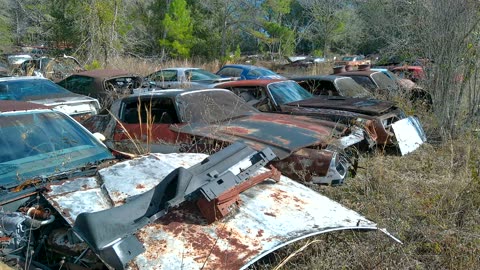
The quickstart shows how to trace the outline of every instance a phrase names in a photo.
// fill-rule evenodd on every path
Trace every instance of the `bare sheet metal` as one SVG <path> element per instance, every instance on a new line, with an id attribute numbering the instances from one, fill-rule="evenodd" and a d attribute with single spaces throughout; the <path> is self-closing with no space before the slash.
<path id="1" fill-rule="evenodd" d="M 422 144 L 427 140 L 421 124 L 417 117 L 409 117 L 398 121 L 392 124 L 396 139 L 402 155 L 405 155 L 415 150 Z"/>
<path id="2" fill-rule="evenodd" d="M 330 231 L 348 229 L 371 230 L 377 229 L 376 224 L 322 195 L 282 175 L 280 182 L 267 181 L 249 189 L 240 195 L 242 202 L 241 207 L 221 221 L 208 225 L 194 204 L 185 204 L 154 223 L 146 226 L 137 232 L 137 236 L 147 250 L 129 264 L 129 269 L 239 269 L 247 266 L 269 253 L 289 243 L 314 235 Z M 151 154 L 140 158 L 124 162 L 100 171 L 96 183 L 90 178 L 81 178 L 54 186 L 45 196 L 71 225 L 79 213 L 86 211 L 95 211 L 122 204 L 128 197 L 139 194 L 151 188 L 177 166 L 189 167 L 203 160 L 207 156 L 203 154 Z M 83 182 L 84 186 L 74 182 L 79 180 Z"/>

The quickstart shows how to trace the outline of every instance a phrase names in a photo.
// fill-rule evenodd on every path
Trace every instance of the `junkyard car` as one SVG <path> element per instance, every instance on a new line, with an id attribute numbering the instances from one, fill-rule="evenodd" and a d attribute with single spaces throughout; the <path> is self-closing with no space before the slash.
<path id="1" fill-rule="evenodd" d="M 216 74 L 225 77 L 235 77 L 241 80 L 264 79 L 284 79 L 284 77 L 270 70 L 263 67 L 251 65 L 229 64 L 231 65 L 225 65 L 216 72 Z"/>
<path id="2" fill-rule="evenodd" d="M 414 82 L 418 82 L 424 79 L 425 79 L 425 73 L 422 66 L 414 66 L 406 65 L 404 66 L 400 66 L 391 68 L 390 71 L 394 73 L 400 77 L 403 78 L 412 80 Z"/>
<path id="3" fill-rule="evenodd" d="M 378 230 L 377 225 L 357 213 L 285 177 L 268 170 L 250 166 L 256 164 L 262 153 L 238 146 L 231 150 L 227 149 L 209 157 L 202 154 L 152 154 L 125 160 L 118 159 L 95 137 L 67 115 L 36 104 L 0 100 L 0 142 L 3 147 L 0 159 L 0 262 L 17 269 L 105 269 L 105 263 L 111 269 L 206 269 L 234 269 L 245 268 L 269 253 L 294 241 L 322 233 L 340 230 Z M 226 219 L 208 220 L 205 205 L 216 206 L 220 203 L 230 202 L 231 198 L 242 201 L 241 205 L 235 203 L 228 206 L 234 210 Z M 205 198 L 224 189 L 220 180 L 239 179 L 248 178 L 220 195 L 212 205 Z M 172 188 L 161 191 L 159 187 L 184 183 L 180 174 L 195 176 L 186 186 L 193 189 Z M 101 239 L 111 240 L 99 249 L 97 245 Z M 251 181 L 260 177 L 263 183 L 254 186 Z M 185 201 L 178 205 L 172 205 L 177 197 Z M 162 213 L 149 211 L 158 208 L 169 210 Z M 89 217 L 101 217 L 90 221 Z M 100 236 L 92 240 L 91 235 Z"/>
<path id="4" fill-rule="evenodd" d="M 432 106 L 432 99 L 431 94 L 426 91 L 420 86 L 416 84 L 416 83 L 409 79 L 404 77 L 400 77 L 395 73 L 385 68 L 371 68 L 372 71 L 379 71 L 383 73 L 397 84 L 401 90 L 403 95 L 409 99 L 414 102 L 420 102 L 428 106 Z"/>
<path id="5" fill-rule="evenodd" d="M 358 66 L 371 63 L 371 61 L 367 59 L 366 60 L 364 56 L 356 55 L 352 55 L 354 56 L 345 56 L 341 58 L 342 59 L 334 62 L 335 65 L 339 66 L 343 65 L 344 66 Z"/>
<path id="6" fill-rule="evenodd" d="M 149 75 L 144 80 L 151 85 L 150 86 L 154 85 L 155 88 L 164 89 L 200 89 L 209 88 L 212 84 L 224 81 L 228 81 L 234 79 L 229 77 L 225 78 L 200 68 L 170 68 L 159 70 Z"/>
<path id="7" fill-rule="evenodd" d="M 80 72 L 85 71 L 77 59 L 71 56 L 64 55 L 57 57 L 41 57 L 29 60 L 23 62 L 17 70 L 18 74 L 15 75 L 30 76 L 37 76 L 46 78 L 56 82 L 60 81 L 72 74 Z"/>
<path id="8" fill-rule="evenodd" d="M 369 90 L 373 93 L 382 95 L 387 97 L 397 95 L 401 93 L 399 85 L 393 80 L 380 71 L 372 71 L 369 67 L 365 67 L 357 70 L 338 72 L 334 71 L 333 75 L 350 77 L 363 87 Z"/>
<path id="9" fill-rule="evenodd" d="M 133 93 L 133 89 L 138 88 L 142 85 L 143 78 L 138 75 L 123 70 L 107 69 L 94 70 L 86 71 L 74 74 L 57 83 L 59 85 L 75 93 L 76 93 L 92 97 L 98 99 L 103 107 L 107 107 L 117 98 Z"/>
<path id="10" fill-rule="evenodd" d="M 361 98 L 351 98 L 332 96 L 314 96 L 294 81 L 279 81 L 257 80 L 255 81 L 237 81 L 220 84 L 216 87 L 229 89 L 260 110 L 266 112 L 310 116 L 345 124 L 353 124 L 363 128 L 368 135 L 366 138 L 369 146 L 376 145 L 380 146 L 397 145 L 403 154 L 409 153 L 427 140 L 420 123 L 416 117 L 406 117 L 404 111 L 395 106 L 393 102 Z"/>
<path id="11" fill-rule="evenodd" d="M 91 116 L 97 114 L 100 108 L 99 102 L 93 98 L 73 93 L 45 78 L 33 77 L 10 77 L 0 78 L 0 100 L 7 100 L 26 101 L 53 107 L 55 109 L 70 115 L 80 120 Z"/>
<path id="12" fill-rule="evenodd" d="M 205 90 L 180 90 L 156 91 L 124 98 L 114 102 L 107 115 L 99 115 L 82 123 L 91 131 L 103 133 L 114 149 L 124 149 L 129 146 L 129 151 L 140 149 L 148 149 L 153 152 L 169 153 L 174 152 L 215 152 L 235 141 L 241 141 L 256 149 L 270 147 L 280 160 L 273 163 L 282 173 L 298 180 L 311 181 L 315 183 L 338 184 L 343 182 L 350 167 L 356 165 L 350 146 L 355 145 L 364 139 L 361 130 L 351 130 L 340 124 L 302 116 L 280 115 L 261 113 L 228 90 L 220 89 L 207 89 Z"/>
<path id="13" fill-rule="evenodd" d="M 368 98 L 373 96 L 367 89 L 355 82 L 352 78 L 332 75 L 318 76 L 320 75 L 311 75 L 309 76 L 299 76 L 291 77 L 290 79 L 295 81 L 301 86 L 307 90 L 314 95 L 341 96 L 347 97 L 364 98 Z"/>

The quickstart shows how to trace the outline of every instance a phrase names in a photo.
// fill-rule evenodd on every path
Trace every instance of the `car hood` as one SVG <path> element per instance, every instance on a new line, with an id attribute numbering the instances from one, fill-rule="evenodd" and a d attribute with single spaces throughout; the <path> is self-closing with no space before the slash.
<path id="1" fill-rule="evenodd" d="M 145 248 L 145 252 L 137 256 L 128 264 L 127 269 L 243 269 L 276 250 L 293 242 L 320 234 L 340 230 L 379 230 L 389 235 L 384 229 L 378 229 L 377 225 L 359 214 L 324 196 L 282 175 L 279 182 L 267 181 L 252 187 L 240 194 L 241 206 L 224 219 L 208 224 L 194 204 L 188 204 L 172 210 L 165 216 L 141 228 L 135 235 Z M 136 159 L 123 162 L 107 168 L 101 169 L 95 177 L 86 177 L 49 185 L 47 191 L 43 195 L 68 223 L 72 227 L 78 215 L 83 212 L 94 212 L 122 205 L 126 200 L 149 190 L 156 185 L 173 170 L 178 167 L 187 168 L 207 158 L 205 154 L 151 154 Z"/>
<path id="2" fill-rule="evenodd" d="M 381 115 L 391 110 L 396 107 L 393 102 L 373 99 L 355 98 L 333 97 L 315 97 L 304 100 L 290 103 L 283 105 L 286 106 L 304 107 L 311 108 L 317 108 L 334 109 L 343 111 L 347 111 L 369 115 Z"/>
<path id="3" fill-rule="evenodd" d="M 259 113 L 245 116 L 216 124 L 200 123 L 191 123 L 184 125 L 171 127 L 174 131 L 199 136 L 225 141 L 231 142 L 239 140 L 258 150 L 266 147 L 270 147 L 280 159 L 284 159 L 294 152 L 305 147 L 318 145 L 322 143 L 330 144 L 334 140 L 340 137 L 346 127 L 344 125 L 328 121 L 325 121 L 303 116 L 299 116 Z"/>
<path id="4" fill-rule="evenodd" d="M 65 94 L 59 94 L 43 96 L 28 96 L 25 100 L 33 103 L 40 104 L 48 106 L 53 106 L 61 104 L 75 103 L 86 102 L 93 102 L 97 101 L 95 99 L 90 97 L 72 93 L 67 93 Z"/>

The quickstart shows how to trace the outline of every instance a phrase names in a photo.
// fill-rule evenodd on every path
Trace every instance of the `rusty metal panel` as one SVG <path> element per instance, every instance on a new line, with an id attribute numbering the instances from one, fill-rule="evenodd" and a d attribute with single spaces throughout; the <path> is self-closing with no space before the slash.
<path id="1" fill-rule="evenodd" d="M 185 204 L 181 207 L 170 212 L 164 217 L 138 231 L 136 235 L 145 247 L 146 251 L 134 259 L 129 265 L 129 269 L 238 269 L 247 266 L 271 252 L 291 242 L 328 231 L 348 229 L 371 230 L 377 229 L 375 224 L 357 213 L 286 177 L 282 176 L 278 184 L 268 180 L 249 189 L 240 195 L 242 202 L 241 207 L 222 220 L 208 225 L 194 204 Z M 77 179 L 83 184 L 73 183 L 77 180 L 65 182 L 57 186 L 51 185 L 50 190 L 45 196 L 65 219 L 71 224 L 79 213 L 85 211 L 95 211 L 122 204 L 128 198 L 146 190 L 159 181 L 175 168 L 180 166 L 189 167 L 203 160 L 207 156 L 203 154 L 150 154 L 150 155 L 120 163 L 114 166 L 100 170 L 98 178 Z M 265 168 L 257 173 L 265 172 Z"/>

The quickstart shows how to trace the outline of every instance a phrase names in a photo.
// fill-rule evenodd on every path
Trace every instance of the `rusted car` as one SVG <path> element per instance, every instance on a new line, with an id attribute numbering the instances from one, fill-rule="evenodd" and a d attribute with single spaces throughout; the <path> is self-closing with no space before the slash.
<path id="1" fill-rule="evenodd" d="M 123 70 L 109 69 L 99 69 L 95 70 L 85 71 L 71 75 L 57 83 L 59 85 L 75 93 L 93 97 L 99 100 L 103 108 L 110 106 L 114 99 L 127 95 L 132 94 L 134 89 L 141 87 L 143 80 L 141 76 Z"/>
<path id="2" fill-rule="evenodd" d="M 372 99 L 358 98 L 351 98 L 336 96 L 314 96 L 295 82 L 290 80 L 285 81 L 277 80 L 253 80 L 251 81 L 238 81 L 219 84 L 217 87 L 229 89 L 261 111 L 274 113 L 309 116 L 344 124 L 361 127 L 369 135 L 365 137 L 369 146 L 398 146 L 402 154 L 410 153 L 427 140 L 422 127 L 417 117 L 407 117 L 402 109 L 396 107 L 393 102 Z"/>
<path id="3" fill-rule="evenodd" d="M 280 176 L 274 168 L 268 169 L 261 168 L 271 154 L 268 150 L 254 151 L 245 146 L 235 145 L 211 156 L 200 154 L 155 154 L 133 157 L 118 152 L 114 155 L 94 136 L 67 115 L 36 104 L 0 100 L 0 141 L 3 148 L 0 154 L 0 261 L 5 265 L 20 269 L 231 269 L 245 268 L 279 248 L 306 237 L 338 230 L 379 230 L 394 238 L 373 222 L 333 201 L 284 176 Z M 209 209 L 218 210 L 220 214 L 229 214 L 227 219 L 217 213 L 209 213 Z M 179 184 L 187 189 L 165 188 Z M 99 245 L 100 240 L 106 240 L 105 245 Z"/>
<path id="4" fill-rule="evenodd" d="M 418 82 L 425 79 L 426 78 L 425 73 L 422 66 L 417 66 L 403 65 L 405 66 L 400 66 L 391 68 L 390 71 L 394 73 L 400 77 L 401 78 L 409 79 L 413 81 L 414 82 Z"/>
<path id="5" fill-rule="evenodd" d="M 369 98 L 373 97 L 372 93 L 357 83 L 351 78 L 347 77 L 331 75 L 312 75 L 308 76 L 296 76 L 289 78 L 297 83 L 301 86 L 307 90 L 314 95 L 341 96 L 347 97 L 362 98 Z"/>
<path id="6" fill-rule="evenodd" d="M 353 66 L 351 67 L 358 66 L 367 64 L 370 65 L 371 63 L 371 61 L 367 59 L 363 56 L 357 55 L 352 55 L 350 56 L 345 56 L 341 58 L 341 59 L 334 62 L 334 65 L 339 66 Z"/>
<path id="7" fill-rule="evenodd" d="M 369 65 L 363 65 L 365 66 L 360 66 L 357 70 L 345 71 L 345 69 L 335 69 L 332 75 L 349 77 L 356 81 L 359 84 L 373 93 L 387 98 L 393 96 L 401 94 L 402 92 L 399 85 L 395 81 L 391 79 L 381 71 L 375 71 L 371 70 Z"/>
<path id="8" fill-rule="evenodd" d="M 220 89 L 207 89 L 203 90 L 181 90 L 155 91 L 123 98 L 115 102 L 110 109 L 110 114 L 100 115 L 81 123 L 91 131 L 103 133 L 112 148 L 133 150 L 146 149 L 152 152 L 168 153 L 177 152 L 197 152 L 212 153 L 236 141 L 241 141 L 257 150 L 269 146 L 280 160 L 272 162 L 283 174 L 298 180 L 327 184 L 341 184 L 347 176 L 349 168 L 354 172 L 356 164 L 355 152 L 350 149 L 364 139 L 361 129 L 351 129 L 338 123 L 301 116 L 277 115 L 262 113 L 228 90 Z"/>

